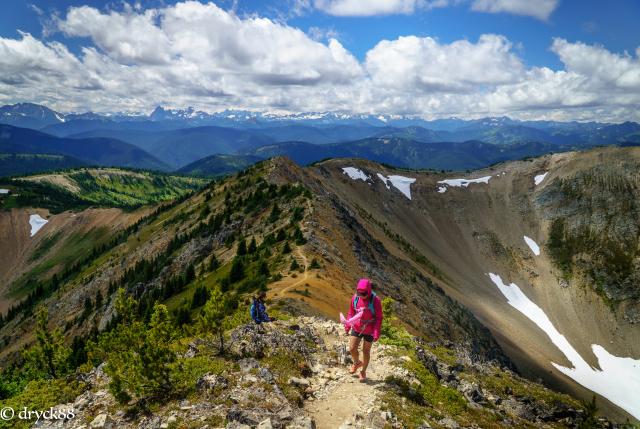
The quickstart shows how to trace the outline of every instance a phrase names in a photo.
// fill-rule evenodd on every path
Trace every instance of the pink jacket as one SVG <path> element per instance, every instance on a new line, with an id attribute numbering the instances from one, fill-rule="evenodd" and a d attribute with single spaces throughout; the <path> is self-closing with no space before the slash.
<path id="1" fill-rule="evenodd" d="M 376 341 L 379 338 L 383 316 L 382 306 L 380 297 L 376 295 L 373 304 L 374 304 L 375 316 L 370 312 L 368 299 L 360 297 L 357 304 L 357 309 L 364 308 L 364 312 L 361 318 L 355 322 L 353 328 L 356 332 L 367 335 L 372 335 Z M 352 317 L 357 313 L 353 305 L 356 295 L 354 294 L 351 299 L 347 319 Z M 372 293 L 370 283 L 368 289 L 369 297 Z"/>

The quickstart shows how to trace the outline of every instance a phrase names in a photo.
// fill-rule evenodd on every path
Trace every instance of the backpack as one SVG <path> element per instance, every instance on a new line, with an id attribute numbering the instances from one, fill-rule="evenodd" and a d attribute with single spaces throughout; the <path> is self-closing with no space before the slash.
<path id="1" fill-rule="evenodd" d="M 371 296 L 369 300 L 368 307 L 372 314 L 375 319 L 375 310 L 374 303 L 376 296 L 375 292 L 372 291 Z M 357 312 L 357 305 L 359 300 L 359 296 L 356 294 L 354 299 L 353 302 L 353 307 Z"/>
<path id="2" fill-rule="evenodd" d="M 256 301 L 254 300 L 251 305 L 250 308 L 250 314 L 251 318 L 255 321 L 256 320 L 258 316 L 257 315 Z"/>

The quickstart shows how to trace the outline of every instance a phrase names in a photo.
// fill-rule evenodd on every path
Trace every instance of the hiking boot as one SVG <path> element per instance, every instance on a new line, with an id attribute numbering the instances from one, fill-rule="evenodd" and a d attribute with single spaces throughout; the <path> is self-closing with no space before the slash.
<path id="1" fill-rule="evenodd" d="M 355 362 L 351 367 L 349 371 L 350 374 L 354 374 L 357 370 L 359 368 L 364 364 L 361 362 Z"/>
<path id="2" fill-rule="evenodd" d="M 365 383 L 367 381 L 366 372 L 364 371 L 360 371 L 359 380 L 361 383 Z"/>

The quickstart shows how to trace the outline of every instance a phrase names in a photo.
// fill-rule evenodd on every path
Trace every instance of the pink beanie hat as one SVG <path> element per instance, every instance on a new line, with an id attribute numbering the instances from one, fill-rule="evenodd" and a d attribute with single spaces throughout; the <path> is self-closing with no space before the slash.
<path id="1" fill-rule="evenodd" d="M 370 292 L 371 290 L 371 282 L 369 279 L 363 278 L 358 281 L 357 288 L 358 291 L 363 291 Z"/>

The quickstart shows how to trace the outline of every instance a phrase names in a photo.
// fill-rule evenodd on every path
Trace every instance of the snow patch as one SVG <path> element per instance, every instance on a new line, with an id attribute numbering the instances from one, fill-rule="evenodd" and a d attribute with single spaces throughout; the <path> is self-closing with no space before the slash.
<path id="1" fill-rule="evenodd" d="M 404 195 L 411 200 L 410 185 L 416 181 L 416 179 L 397 175 L 391 175 L 387 177 L 377 172 L 378 177 L 384 182 L 386 187 L 390 190 L 389 182 Z"/>
<path id="2" fill-rule="evenodd" d="M 387 178 L 383 175 L 381 173 L 377 173 L 377 177 L 384 183 L 387 189 L 390 189 L 390 186 L 388 182 L 388 178 Z"/>
<path id="3" fill-rule="evenodd" d="M 547 176 L 548 172 L 545 172 L 545 173 L 537 175 L 534 177 L 534 181 L 535 185 L 539 185 L 545 178 Z"/>
<path id="4" fill-rule="evenodd" d="M 9 192 L 9 190 L 7 189 L 0 189 L 0 194 L 8 194 Z"/>
<path id="5" fill-rule="evenodd" d="M 506 286 L 498 274 L 488 273 L 491 279 L 505 297 L 510 305 L 515 308 L 532 321 L 547 334 L 551 341 L 565 356 L 571 363 L 574 368 L 567 368 L 552 362 L 554 367 L 586 388 L 601 395 L 628 412 L 636 418 L 640 418 L 640 364 L 640 360 L 612 355 L 601 346 L 593 343 L 591 347 L 601 369 L 594 368 L 585 361 L 569 342 L 555 327 L 543 310 L 527 297 L 515 283 Z"/>
<path id="6" fill-rule="evenodd" d="M 524 240 L 526 243 L 530 248 L 535 255 L 538 256 L 540 255 L 540 249 L 538 245 L 534 240 L 527 236 L 524 236 Z"/>
<path id="7" fill-rule="evenodd" d="M 344 167 L 343 169 L 342 167 L 343 173 L 343 174 L 347 174 L 352 180 L 362 180 L 366 182 L 370 179 L 363 171 L 354 167 Z"/>
<path id="8" fill-rule="evenodd" d="M 473 183 L 481 183 L 488 184 L 492 176 L 484 176 L 484 177 L 473 179 L 448 179 L 436 182 L 441 184 L 448 185 L 454 187 L 467 187 Z"/>
<path id="9" fill-rule="evenodd" d="M 30 222 L 31 228 L 31 237 L 32 237 L 49 221 L 36 214 L 32 214 L 34 215 L 30 215 L 29 224 Z"/>

